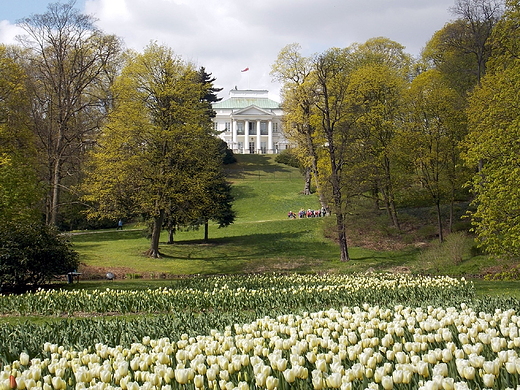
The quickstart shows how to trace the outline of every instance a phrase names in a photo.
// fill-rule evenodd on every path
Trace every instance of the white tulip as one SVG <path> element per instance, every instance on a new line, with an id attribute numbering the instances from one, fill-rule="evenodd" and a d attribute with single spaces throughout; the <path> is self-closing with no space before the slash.
<path id="1" fill-rule="evenodd" d="M 279 381 L 279 379 L 272 376 L 268 376 L 266 379 L 266 385 L 265 385 L 268 390 L 272 390 L 278 387 Z"/>
<path id="2" fill-rule="evenodd" d="M 340 388 L 342 381 L 342 377 L 340 373 L 331 373 L 326 379 L 326 383 L 328 387 L 336 388 Z"/>
<path id="3" fill-rule="evenodd" d="M 186 384 L 188 381 L 188 369 L 175 369 L 174 373 L 176 381 L 180 384 Z"/>
<path id="4" fill-rule="evenodd" d="M 382 386 L 385 390 L 389 390 L 393 389 L 393 384 L 392 377 L 390 376 L 385 375 L 384 377 L 383 375 L 381 382 Z"/>
<path id="5" fill-rule="evenodd" d="M 442 384 L 442 388 L 445 390 L 454 390 L 454 379 L 450 377 L 446 378 L 443 378 Z"/>
<path id="6" fill-rule="evenodd" d="M 194 380 L 194 384 L 196 388 L 203 388 L 204 386 L 204 379 L 203 375 L 202 375 L 198 374 L 200 375 L 195 375 Z"/>
<path id="7" fill-rule="evenodd" d="M 482 376 L 483 383 L 486 387 L 491 388 L 494 386 L 495 377 L 493 374 L 487 373 Z"/>
<path id="8" fill-rule="evenodd" d="M 20 355 L 19 360 L 20 364 L 27 366 L 29 364 L 30 358 L 28 354 L 24 352 L 23 351 Z"/>

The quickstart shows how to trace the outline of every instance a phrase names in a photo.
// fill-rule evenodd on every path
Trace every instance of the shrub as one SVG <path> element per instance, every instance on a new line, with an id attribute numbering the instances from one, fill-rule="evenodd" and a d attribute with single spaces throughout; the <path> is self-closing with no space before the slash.
<path id="1" fill-rule="evenodd" d="M 438 241 L 432 243 L 430 247 L 420 254 L 421 263 L 426 265 L 429 264 L 432 266 L 440 269 L 444 266 L 451 265 L 459 265 L 463 260 L 465 255 L 466 255 L 470 252 L 470 248 L 474 240 L 461 231 L 456 233 L 452 233 L 448 235 L 443 243 L 439 243 Z"/>
<path id="2" fill-rule="evenodd" d="M 233 164 L 237 162 L 237 160 L 232 150 L 228 148 L 227 143 L 223 140 L 218 139 L 220 140 L 216 141 L 219 142 L 219 149 L 223 159 L 222 161 L 224 165 L 226 165 Z"/>
<path id="3" fill-rule="evenodd" d="M 27 224 L 13 223 L 8 223 L 0 226 L 0 290 L 18 291 L 33 287 L 41 286 L 58 276 L 77 269 L 79 262 L 77 253 L 73 250 L 69 241 L 54 228 L 40 223 Z"/>
<path id="4" fill-rule="evenodd" d="M 280 153 L 276 155 L 275 160 L 277 163 L 281 163 L 295 168 L 300 168 L 301 165 L 295 153 L 290 149 L 285 149 L 280 152 Z"/>

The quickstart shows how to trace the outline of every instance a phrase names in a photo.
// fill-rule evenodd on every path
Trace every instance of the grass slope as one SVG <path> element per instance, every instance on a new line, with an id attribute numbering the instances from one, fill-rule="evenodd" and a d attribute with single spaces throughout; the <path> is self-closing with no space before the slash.
<path id="1" fill-rule="evenodd" d="M 151 259 L 142 255 L 150 244 L 138 226 L 127 226 L 122 232 L 117 230 L 77 233 L 72 238 L 83 265 L 81 270 L 87 274 L 102 276 L 109 271 L 116 274 L 118 283 L 133 277 L 154 278 L 176 275 L 270 272 L 274 271 L 327 272 L 406 271 L 430 274 L 471 275 L 481 273 L 491 262 L 484 256 L 466 256 L 460 263 L 453 264 L 445 260 L 431 264 L 419 255 L 421 251 L 412 245 L 400 250 L 373 250 L 356 247 L 349 248 L 352 261 L 345 263 L 339 261 L 339 251 L 337 245 L 323 235 L 324 227 L 333 226 L 333 217 L 289 220 L 286 215 L 290 210 L 297 211 L 301 208 L 319 208 L 317 196 L 302 196 L 303 181 L 299 170 L 274 162 L 274 156 L 258 155 L 238 155 L 238 163 L 227 169 L 227 175 L 232 182 L 235 199 L 234 208 L 237 214 L 236 222 L 227 228 L 218 229 L 216 225 L 210 225 L 210 242 L 203 242 L 203 231 L 181 231 L 176 234 L 174 245 L 166 245 L 166 234 L 162 236 L 161 259 Z M 374 227 L 378 222 L 370 216 L 358 216 L 350 232 L 359 235 L 371 229 L 381 241 L 389 239 L 382 232 L 379 237 Z M 497 284 L 482 282 L 483 290 L 492 291 Z M 505 292 L 512 287 L 504 284 Z M 353 228 L 357 227 L 359 231 L 354 233 Z"/>
<path id="2" fill-rule="evenodd" d="M 240 155 L 238 163 L 228 169 L 227 175 L 233 183 L 233 189 L 236 200 L 234 206 L 237 216 L 236 223 L 226 228 L 219 229 L 214 225 L 210 225 L 210 242 L 202 242 L 203 231 L 181 231 L 176 234 L 174 245 L 166 245 L 166 233 L 162 238 L 161 250 L 162 259 L 149 259 L 142 255 L 149 243 L 139 229 L 116 231 L 90 232 L 73 236 L 73 241 L 82 263 L 101 272 L 110 271 L 123 275 L 157 276 L 163 274 L 179 275 L 282 271 L 287 270 L 302 272 L 336 271 L 343 272 L 361 271 L 378 266 L 383 261 L 387 267 L 399 266 L 409 261 L 413 253 L 399 252 L 381 252 L 351 247 L 352 263 L 338 262 L 339 254 L 337 246 L 323 235 L 323 226 L 327 218 L 320 218 L 289 220 L 286 215 L 291 210 L 296 212 L 301 208 L 319 208 L 317 196 L 302 196 L 303 180 L 298 170 L 275 162 L 274 156 Z"/>

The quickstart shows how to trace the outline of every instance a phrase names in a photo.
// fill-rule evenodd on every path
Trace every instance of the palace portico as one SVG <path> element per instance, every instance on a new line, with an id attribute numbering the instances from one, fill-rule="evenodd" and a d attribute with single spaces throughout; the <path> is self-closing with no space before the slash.
<path id="1" fill-rule="evenodd" d="M 239 154 L 247 154 L 254 153 L 269 154 L 276 153 L 288 147 L 288 142 L 284 136 L 282 130 L 281 121 L 283 113 L 278 102 L 268 99 L 268 90 L 230 90 L 230 98 L 213 104 L 213 108 L 216 113 L 214 120 L 215 129 L 233 152 Z"/>

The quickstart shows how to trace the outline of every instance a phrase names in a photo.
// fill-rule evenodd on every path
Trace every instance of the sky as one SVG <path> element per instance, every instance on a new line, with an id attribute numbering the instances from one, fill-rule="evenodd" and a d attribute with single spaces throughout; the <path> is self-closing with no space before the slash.
<path id="1" fill-rule="evenodd" d="M 334 47 L 344 48 L 355 43 L 362 43 L 373 37 L 385 37 L 402 44 L 410 55 L 417 56 L 433 34 L 454 18 L 449 10 L 456 0 L 76 0 L 75 7 L 83 13 L 91 15 L 97 20 L 95 25 L 108 34 L 114 34 L 122 38 L 126 47 L 142 52 L 150 42 L 166 45 L 184 59 L 204 68 L 216 78 L 215 87 L 224 89 L 218 95 L 223 98 L 227 98 L 231 89 L 268 89 L 270 98 L 279 101 L 279 86 L 270 75 L 271 67 L 281 49 L 288 44 L 299 43 L 302 49 L 301 54 L 307 57 Z M 10 44 L 15 42 L 15 36 L 21 32 L 16 25 L 16 20 L 36 14 L 45 13 L 48 4 L 58 0 L 2 0 L 0 11 L 0 43 Z"/>

